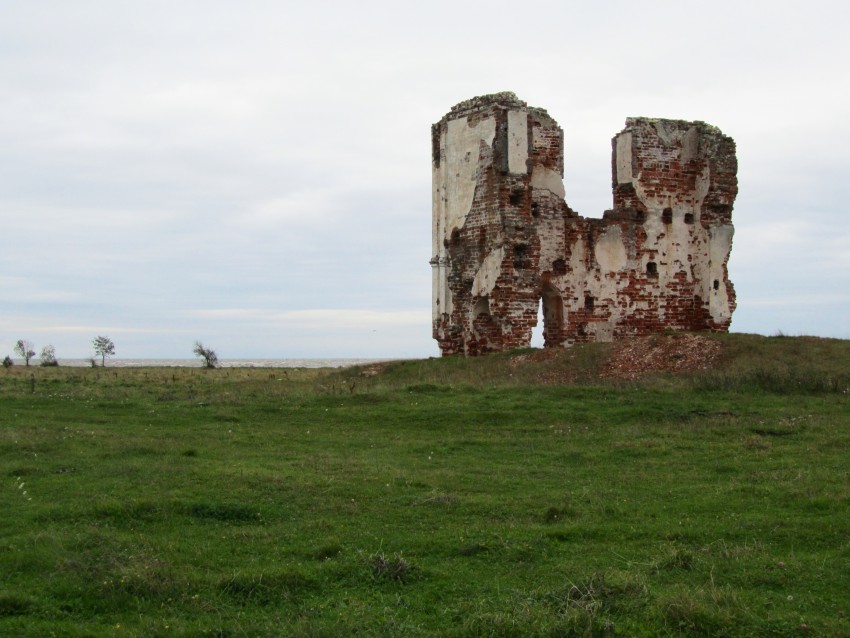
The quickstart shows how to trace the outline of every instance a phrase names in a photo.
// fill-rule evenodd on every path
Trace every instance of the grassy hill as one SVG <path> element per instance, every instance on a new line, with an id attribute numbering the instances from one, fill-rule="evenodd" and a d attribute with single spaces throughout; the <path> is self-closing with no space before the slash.
<path id="1" fill-rule="evenodd" d="M 0 373 L 0 636 L 434 636 L 761 636 L 850 636 L 850 341 L 794 337 L 665 335 L 621 344 L 593 344 L 562 351 L 527 350 L 485 357 L 402 361 L 340 370 L 11 368 Z"/>

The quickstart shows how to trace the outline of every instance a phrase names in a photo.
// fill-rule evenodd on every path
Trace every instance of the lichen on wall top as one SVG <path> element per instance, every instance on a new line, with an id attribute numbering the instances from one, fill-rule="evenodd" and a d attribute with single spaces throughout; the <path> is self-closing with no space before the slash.
<path id="1" fill-rule="evenodd" d="M 735 292 L 726 272 L 733 234 L 731 215 L 737 189 L 735 141 L 703 122 L 628 117 L 625 128 L 612 139 L 613 207 L 600 219 L 582 218 L 565 203 L 563 178 L 563 131 L 545 110 L 527 106 L 512 93 L 504 92 L 463 101 L 432 127 L 433 212 L 431 265 L 433 269 L 432 328 L 443 354 L 477 354 L 527 346 L 542 305 L 545 347 L 558 347 L 584 341 L 605 341 L 666 330 L 727 331 L 735 308 Z"/>

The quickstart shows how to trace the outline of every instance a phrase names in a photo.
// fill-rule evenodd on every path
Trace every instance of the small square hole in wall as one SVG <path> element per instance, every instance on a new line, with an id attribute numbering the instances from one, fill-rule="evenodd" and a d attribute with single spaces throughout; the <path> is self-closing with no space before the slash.
<path id="1" fill-rule="evenodd" d="M 672 224 L 673 213 L 672 208 L 665 208 L 662 213 L 662 222 L 665 224 Z"/>
<path id="2" fill-rule="evenodd" d="M 557 275 L 561 275 L 566 274 L 567 270 L 566 262 L 562 257 L 553 261 L 552 266 L 552 272 Z"/>
<path id="3" fill-rule="evenodd" d="M 586 310 L 593 310 L 595 301 L 593 296 L 589 295 L 585 295 L 584 304 Z"/>
<path id="4" fill-rule="evenodd" d="M 658 278 L 658 273 L 657 266 L 656 262 L 648 262 L 646 268 L 647 278 Z"/>
<path id="5" fill-rule="evenodd" d="M 693 224 L 694 222 L 694 214 L 692 213 L 686 213 L 684 216 L 684 220 L 686 224 Z"/>
<path id="6" fill-rule="evenodd" d="M 485 296 L 484 297 L 480 297 L 476 300 L 474 308 L 473 316 L 476 317 L 483 315 L 486 316 L 490 316 L 490 308 L 489 297 Z"/>
<path id="7" fill-rule="evenodd" d="M 716 290 L 714 291 L 719 290 L 720 284 L 719 280 L 715 279 L 713 282 L 713 289 Z"/>
<path id="8" fill-rule="evenodd" d="M 524 193 L 522 189 L 513 190 L 510 194 L 509 199 L 511 206 L 520 206 L 522 202 Z"/>
<path id="9" fill-rule="evenodd" d="M 514 247 L 514 268 L 518 270 L 528 268 L 531 266 L 531 261 L 528 246 L 524 244 L 516 244 Z"/>

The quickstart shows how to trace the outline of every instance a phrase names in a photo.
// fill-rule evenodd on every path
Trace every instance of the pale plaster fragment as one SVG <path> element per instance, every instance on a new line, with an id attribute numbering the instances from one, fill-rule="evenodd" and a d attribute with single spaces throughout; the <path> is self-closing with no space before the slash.
<path id="1" fill-rule="evenodd" d="M 604 274 L 615 272 L 624 268 L 627 261 L 627 252 L 622 237 L 622 233 L 619 226 L 613 226 L 608 228 L 596 244 L 594 252 L 596 260 Z"/>
<path id="2" fill-rule="evenodd" d="M 444 238 L 449 237 L 454 230 L 462 227 L 473 203 L 479 166 L 480 146 L 482 142 L 491 147 L 496 131 L 495 119 L 491 117 L 484 118 L 474 125 L 470 127 L 466 117 L 448 122 L 446 153 L 446 174 L 445 197 L 446 221 L 444 231 Z"/>
<path id="3" fill-rule="evenodd" d="M 734 229 L 731 224 L 715 226 L 710 229 L 709 250 L 710 276 L 708 282 L 711 288 L 709 303 L 709 310 L 712 317 L 716 322 L 722 322 L 730 319 L 732 314 L 725 282 L 723 267 L 727 260 L 731 251 Z M 720 282 L 716 290 L 713 285 L 714 280 Z"/>
<path id="4" fill-rule="evenodd" d="M 616 158 L 617 180 L 619 184 L 633 183 L 632 160 L 632 135 L 629 131 L 621 134 L 617 137 L 616 150 Z"/>
<path id="5" fill-rule="evenodd" d="M 563 199 L 565 196 L 565 190 L 562 176 L 555 171 L 543 166 L 537 165 L 533 167 L 531 179 L 531 186 L 536 189 L 547 190 Z"/>
<path id="6" fill-rule="evenodd" d="M 508 132 L 508 172 L 515 174 L 523 174 L 528 172 L 527 162 L 528 158 L 528 117 L 527 112 L 523 111 L 512 110 L 507 112 Z"/>
<path id="7" fill-rule="evenodd" d="M 501 272 L 501 265 L 505 255 L 505 250 L 504 246 L 499 246 L 490 252 L 484 260 L 474 278 L 471 292 L 473 296 L 482 296 L 489 295 L 493 289 L 498 278 Z"/>

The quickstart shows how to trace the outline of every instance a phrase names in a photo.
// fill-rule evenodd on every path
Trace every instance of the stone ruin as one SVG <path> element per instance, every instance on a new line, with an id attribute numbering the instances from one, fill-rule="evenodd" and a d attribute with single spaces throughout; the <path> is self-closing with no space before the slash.
<path id="1" fill-rule="evenodd" d="M 737 302 L 726 268 L 734 236 L 731 215 L 737 189 L 735 142 L 707 123 L 628 117 L 625 129 L 612 139 L 613 209 L 606 211 L 601 219 L 583 218 L 565 203 L 563 131 L 544 109 L 529 107 L 510 91 L 476 98 L 458 104 L 432 128 L 433 206 L 433 334 L 443 354 L 474 355 L 528 346 L 542 304 L 544 346 L 548 348 L 568 346 L 576 342 L 607 341 L 665 331 L 727 331 Z"/>

